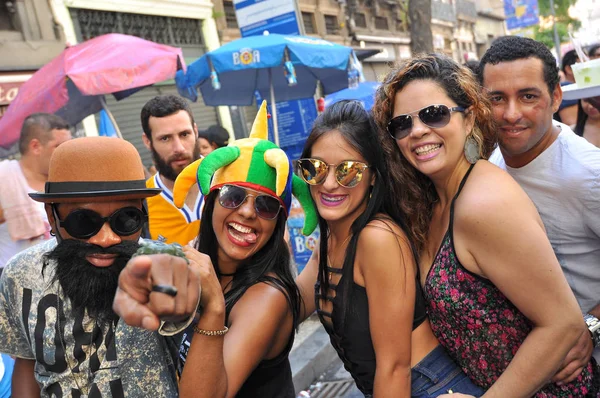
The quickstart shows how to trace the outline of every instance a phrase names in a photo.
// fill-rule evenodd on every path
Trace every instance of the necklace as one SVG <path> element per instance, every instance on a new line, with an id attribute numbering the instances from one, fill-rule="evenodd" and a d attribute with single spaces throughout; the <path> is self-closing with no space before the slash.
<path id="1" fill-rule="evenodd" d="M 329 282 L 331 282 L 333 278 L 333 274 L 336 272 L 332 272 L 331 269 L 335 269 L 333 262 L 331 261 L 330 254 L 330 250 L 328 250 L 327 257 L 327 265 L 329 269 L 328 272 L 328 278 Z M 345 238 L 345 239 L 340 246 L 340 248 L 344 249 L 342 248 L 348 243 L 352 236 L 352 234 L 349 235 L 349 236 Z"/>
<path id="2" fill-rule="evenodd" d="M 231 285 L 234 279 L 233 277 L 232 279 L 225 284 L 222 289 L 223 294 L 225 294 L 225 290 Z M 222 274 L 222 276 L 229 276 L 231 275 Z M 235 274 L 231 274 L 232 277 Z"/>

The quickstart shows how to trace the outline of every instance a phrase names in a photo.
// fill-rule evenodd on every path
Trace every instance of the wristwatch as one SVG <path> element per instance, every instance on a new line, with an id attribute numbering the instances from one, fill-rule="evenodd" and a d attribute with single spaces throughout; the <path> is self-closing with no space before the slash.
<path id="1" fill-rule="evenodd" d="M 594 346 L 596 348 L 600 346 L 600 320 L 592 314 L 586 313 L 584 315 L 584 319 L 587 325 L 591 335 Z"/>

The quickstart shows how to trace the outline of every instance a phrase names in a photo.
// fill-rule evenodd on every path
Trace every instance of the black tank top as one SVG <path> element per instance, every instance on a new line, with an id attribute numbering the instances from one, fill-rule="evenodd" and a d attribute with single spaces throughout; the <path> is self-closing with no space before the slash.
<path id="1" fill-rule="evenodd" d="M 343 275 L 337 284 L 329 284 L 330 290 L 334 290 L 335 295 L 328 294 L 324 299 L 332 303 L 332 314 L 322 310 L 320 302 L 322 298 L 321 289 L 322 277 L 320 272 L 315 288 L 315 305 L 322 324 L 329 335 L 331 343 L 342 361 L 346 369 L 354 379 L 359 390 L 366 395 L 373 394 L 373 388 L 376 366 L 376 358 L 370 332 L 368 300 L 365 288 L 355 283 L 353 279 L 353 267 L 349 270 L 327 267 L 327 271 Z M 413 320 L 413 331 L 427 318 L 426 308 L 421 286 L 417 276 L 416 282 L 416 291 L 415 310 Z M 343 314 L 343 302 L 347 306 Z M 324 320 L 329 317 L 329 321 Z"/>
<path id="2" fill-rule="evenodd" d="M 294 331 L 292 331 L 288 343 L 283 351 L 279 355 L 274 358 L 261 361 L 246 380 L 236 395 L 237 398 L 253 398 L 257 397 L 266 398 L 295 398 L 295 393 L 292 376 L 291 367 L 288 356 L 292 348 L 294 340 Z M 179 353 L 179 359 L 177 368 L 179 376 L 181 375 L 187 356 L 188 351 L 194 334 L 193 329 L 194 323 L 183 332 Z M 229 318 L 229 313 L 227 313 L 225 318 Z M 231 306 L 232 310 L 237 301 Z"/>

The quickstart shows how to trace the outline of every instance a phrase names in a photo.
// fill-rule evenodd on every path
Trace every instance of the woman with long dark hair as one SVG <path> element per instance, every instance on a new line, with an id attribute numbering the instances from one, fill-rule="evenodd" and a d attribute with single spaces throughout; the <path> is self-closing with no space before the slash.
<path id="1" fill-rule="evenodd" d="M 180 352 L 183 369 L 180 382 L 180 397 L 295 397 L 288 357 L 299 321 L 301 298 L 293 278 L 288 247 L 284 240 L 285 222 L 290 209 L 292 189 L 309 215 L 314 211 L 306 187 L 293 173 L 291 163 L 283 151 L 267 140 L 267 121 L 266 108 L 264 102 L 249 138 L 237 141 L 227 147 L 218 149 L 192 165 L 179 176 L 174 189 L 175 203 L 183 203 L 184 193 L 197 181 L 206 197 L 196 249 L 185 248 L 186 257 L 201 268 L 201 310 L 191 333 L 185 333 Z M 306 230 L 308 234 L 316 225 L 313 217 L 313 227 Z"/>
<path id="2" fill-rule="evenodd" d="M 249 138 L 236 141 L 226 147 L 218 149 L 184 169 L 175 182 L 173 203 L 182 207 L 188 190 L 197 182 L 205 198 L 200 231 L 194 249 L 190 246 L 183 248 L 194 274 L 198 272 L 201 285 L 200 301 L 195 319 L 183 333 L 179 353 L 180 397 L 234 397 L 295 398 L 289 356 L 300 317 L 301 297 L 293 278 L 288 247 L 284 239 L 285 224 L 291 205 L 292 192 L 297 197 L 307 214 L 304 233 L 309 234 L 316 226 L 316 215 L 307 187 L 293 172 L 291 162 L 283 151 L 267 139 L 267 109 L 263 102 Z M 160 285 L 161 291 L 179 300 L 189 291 L 197 295 L 197 285 L 190 284 L 184 292 Z M 170 318 L 183 312 L 175 304 L 167 309 Z M 163 324 L 162 331 L 172 335 L 181 331 L 176 325 L 167 330 Z M 138 303 L 145 304 L 149 298 L 143 295 Z M 173 279 L 183 279 L 185 275 L 174 274 Z"/>
<path id="3" fill-rule="evenodd" d="M 487 391 L 485 397 L 584 397 L 592 390 L 592 366 L 589 362 L 572 382 L 556 384 L 550 382 L 569 350 L 583 333 L 588 333 L 575 300 L 546 235 L 543 224 L 533 204 L 517 183 L 506 173 L 487 161 L 497 141 L 491 106 L 471 72 L 444 55 L 430 54 L 409 59 L 390 72 L 377 92 L 374 116 L 392 175 L 390 185 L 398 204 L 407 210 L 408 229 L 413 234 L 419 254 L 419 270 L 433 333 L 470 378 Z M 521 96 L 528 101 L 533 94 L 525 93 Z"/>
<path id="4" fill-rule="evenodd" d="M 584 138 L 589 142 L 598 147 L 600 147 L 600 95 L 599 97 L 585 98 L 578 101 L 578 109 L 577 122 L 573 131 L 578 135 Z"/>
<path id="5" fill-rule="evenodd" d="M 362 393 L 369 397 L 432 397 L 449 392 L 462 392 L 476 395 L 484 393 L 470 381 L 439 345 L 430 328 L 419 283 L 412 239 L 404 223 L 404 218 L 388 188 L 389 179 L 371 119 L 360 103 L 353 101 L 341 101 L 330 106 L 317 118 L 298 162 L 300 175 L 309 184 L 312 197 L 316 204 L 321 235 L 319 248 L 297 280 L 305 302 L 304 317 L 316 310 L 330 337 L 331 342 Z"/>

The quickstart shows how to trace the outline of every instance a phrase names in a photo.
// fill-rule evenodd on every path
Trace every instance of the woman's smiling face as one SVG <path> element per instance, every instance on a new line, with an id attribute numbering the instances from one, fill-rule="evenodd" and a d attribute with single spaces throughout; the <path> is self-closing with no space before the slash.
<path id="1" fill-rule="evenodd" d="M 273 234 L 278 218 L 270 220 L 258 216 L 255 207 L 256 196 L 265 194 L 240 186 L 235 186 L 246 191 L 247 197 L 239 207 L 232 209 L 224 207 L 219 202 L 220 192 L 216 200 L 212 219 L 213 229 L 219 245 L 218 253 L 219 263 L 229 262 L 238 265 L 243 261 L 251 257 L 266 245 Z"/>
<path id="2" fill-rule="evenodd" d="M 363 173 L 362 179 L 355 187 L 347 188 L 339 184 L 335 176 L 335 167 L 329 167 L 326 178 L 321 185 L 310 185 L 310 191 L 319 213 L 327 221 L 340 221 L 350 217 L 354 219 L 365 210 L 372 181 L 371 169 L 366 169 Z M 310 151 L 310 158 L 318 159 L 330 165 L 336 165 L 348 160 L 367 163 L 360 153 L 349 144 L 338 130 L 331 130 L 316 140 Z"/>
<path id="3" fill-rule="evenodd" d="M 458 106 L 446 93 L 442 87 L 433 81 L 429 80 L 416 80 L 403 87 L 401 91 L 396 93 L 394 104 L 393 117 L 412 113 L 412 128 L 409 135 L 396 141 L 403 156 L 418 170 L 429 177 L 454 167 L 460 160 L 463 154 L 466 137 L 472 127 L 468 125 L 467 121 L 463 113 L 457 112 L 451 112 L 448 124 L 439 128 L 432 128 L 424 124 L 414 112 L 430 105 L 446 105 L 449 109 Z"/>

